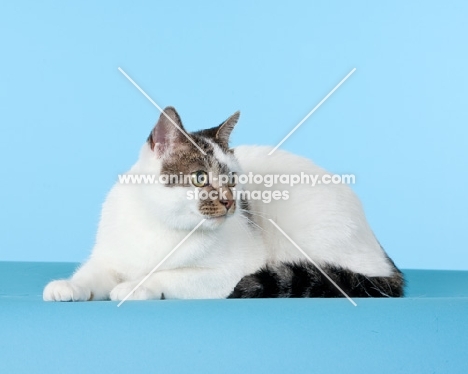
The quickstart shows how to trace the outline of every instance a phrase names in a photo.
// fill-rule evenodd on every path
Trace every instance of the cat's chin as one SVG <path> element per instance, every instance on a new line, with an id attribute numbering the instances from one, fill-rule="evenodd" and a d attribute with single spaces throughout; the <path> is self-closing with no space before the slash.
<path id="1" fill-rule="evenodd" d="M 225 223 L 229 219 L 231 215 L 213 216 L 207 216 L 194 213 L 190 216 L 184 218 L 186 219 L 181 219 L 166 221 L 166 223 L 170 228 L 178 230 L 191 230 L 199 224 L 202 219 L 205 219 L 201 227 L 202 229 L 213 230 L 219 227 Z"/>
<path id="2" fill-rule="evenodd" d="M 221 225 L 226 221 L 228 217 L 227 215 L 222 215 L 224 216 L 208 217 L 204 217 L 206 220 L 203 225 L 204 228 L 211 229 L 215 229 Z"/>

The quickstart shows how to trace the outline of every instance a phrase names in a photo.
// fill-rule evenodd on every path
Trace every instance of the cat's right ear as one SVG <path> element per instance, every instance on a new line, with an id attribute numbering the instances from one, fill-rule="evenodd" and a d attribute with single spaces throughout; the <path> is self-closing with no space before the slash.
<path id="1" fill-rule="evenodd" d="M 227 148 L 229 148 L 229 141 L 230 135 L 238 121 L 240 116 L 240 111 L 237 111 L 227 119 L 216 129 L 216 133 L 215 137 L 221 144 Z"/>
<path id="2" fill-rule="evenodd" d="M 185 132 L 180 117 L 175 108 L 169 106 L 165 108 L 148 138 L 148 142 L 151 148 L 156 154 L 158 158 L 171 151 L 178 145 L 182 144 L 185 136 L 183 132 Z"/>

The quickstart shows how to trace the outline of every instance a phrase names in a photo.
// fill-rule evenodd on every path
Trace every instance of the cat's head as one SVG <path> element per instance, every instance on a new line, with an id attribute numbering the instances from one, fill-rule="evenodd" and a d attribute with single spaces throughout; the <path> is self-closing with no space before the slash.
<path id="1" fill-rule="evenodd" d="M 149 191 L 158 215 L 171 227 L 183 229 L 191 229 L 202 220 L 206 218 L 205 228 L 216 228 L 232 217 L 240 214 L 240 202 L 235 199 L 235 190 L 242 186 L 236 184 L 236 173 L 242 173 L 238 162 L 229 146 L 229 137 L 239 118 L 240 113 L 236 112 L 218 126 L 195 132 L 190 133 L 185 130 L 179 115 L 173 107 L 167 107 L 160 116 L 158 121 L 148 137 L 145 153 L 151 164 L 153 169 L 164 182 L 156 185 Z"/>

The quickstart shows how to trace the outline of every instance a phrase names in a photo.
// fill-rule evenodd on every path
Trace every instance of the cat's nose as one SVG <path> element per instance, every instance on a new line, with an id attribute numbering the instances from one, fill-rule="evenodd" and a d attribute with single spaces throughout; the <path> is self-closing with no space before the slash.
<path id="1" fill-rule="evenodd" d="M 220 200 L 220 203 L 224 205 L 226 208 L 226 210 L 229 210 L 233 204 L 234 202 L 234 200 Z"/>

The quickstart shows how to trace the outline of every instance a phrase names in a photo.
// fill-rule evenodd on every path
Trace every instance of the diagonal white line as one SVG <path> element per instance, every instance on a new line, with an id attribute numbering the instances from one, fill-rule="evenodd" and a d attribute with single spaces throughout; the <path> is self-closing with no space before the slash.
<path id="1" fill-rule="evenodd" d="M 133 289 L 123 300 L 121 300 L 117 307 L 120 307 L 138 288 L 157 270 L 175 251 L 194 233 L 206 220 L 207 219 L 203 219 L 200 223 L 198 223 L 196 227 L 181 240 L 163 259 L 149 272 Z"/>
<path id="2" fill-rule="evenodd" d="M 274 153 L 292 134 L 311 116 L 329 97 L 354 73 L 356 69 L 357 68 L 353 68 L 331 91 L 305 116 L 289 133 L 285 136 L 275 148 L 268 153 L 268 155 L 270 155 Z"/>
<path id="3" fill-rule="evenodd" d="M 157 103 L 153 101 L 149 95 L 131 78 L 126 73 L 124 70 L 119 67 L 118 66 L 118 70 L 137 88 L 155 107 L 174 125 L 180 132 L 184 134 L 187 139 L 204 155 L 206 155 L 206 154 L 203 149 L 198 146 L 189 135 L 172 120 Z"/>
<path id="4" fill-rule="evenodd" d="M 336 283 L 318 266 L 315 261 L 312 260 L 310 256 L 299 247 L 272 219 L 268 219 L 288 240 L 306 257 L 323 275 L 341 292 L 354 306 L 358 306 L 357 305 Z"/>

